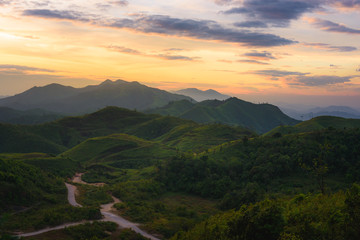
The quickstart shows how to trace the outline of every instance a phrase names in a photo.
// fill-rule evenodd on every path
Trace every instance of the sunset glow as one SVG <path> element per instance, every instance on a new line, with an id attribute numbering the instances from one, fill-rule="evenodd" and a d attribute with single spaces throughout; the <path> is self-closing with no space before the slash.
<path id="1" fill-rule="evenodd" d="M 327 96 L 336 103 L 358 106 L 354 101 L 360 101 L 360 2 L 353 0 L 336 1 L 328 0 L 173 0 L 167 1 L 155 0 L 151 1 L 137 0 L 74 0 L 62 1 L 46 0 L 40 1 L 12 0 L 0 0 L 0 95 L 12 95 L 28 89 L 35 85 L 40 86 L 54 82 L 79 87 L 98 83 L 107 79 L 122 79 L 128 81 L 137 81 L 146 85 L 167 90 L 177 90 L 182 88 L 195 87 L 201 89 L 214 89 L 226 94 L 233 95 L 259 101 L 287 101 L 288 96 L 297 96 L 312 95 L 314 101 L 316 96 Z"/>

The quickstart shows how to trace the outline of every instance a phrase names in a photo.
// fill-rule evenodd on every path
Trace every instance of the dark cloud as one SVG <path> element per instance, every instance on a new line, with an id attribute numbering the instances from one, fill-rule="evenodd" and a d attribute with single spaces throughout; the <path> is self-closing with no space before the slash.
<path id="1" fill-rule="evenodd" d="M 315 1 L 305 0 L 245 0 L 241 7 L 234 7 L 222 13 L 227 14 L 245 14 L 249 18 L 253 19 L 266 21 L 272 23 L 273 26 L 283 27 L 287 26 L 291 20 L 295 20 L 301 17 L 304 13 L 308 12 L 312 12 L 320 7 L 320 1 L 314 0 Z"/>
<path id="2" fill-rule="evenodd" d="M 5 72 L 6 71 L 10 73 L 11 72 L 23 72 L 30 71 L 47 72 L 55 72 L 55 71 L 47 69 L 31 67 L 27 66 L 18 65 L 4 64 L 0 64 L 0 70 L 1 72 Z"/>
<path id="3" fill-rule="evenodd" d="M 298 42 L 292 40 L 286 39 L 276 35 L 272 34 L 225 28 L 216 22 L 212 21 L 174 18 L 163 15 L 157 15 L 143 16 L 133 19 L 123 18 L 108 20 L 101 19 L 97 16 L 86 14 L 80 12 L 74 11 L 39 9 L 34 9 L 30 10 L 25 10 L 22 15 L 65 20 L 88 21 L 95 25 L 124 29 L 130 29 L 144 33 L 157 34 L 180 37 L 188 37 L 196 39 L 218 41 L 230 43 L 238 43 L 247 46 L 266 47 L 290 45 Z"/>
<path id="4" fill-rule="evenodd" d="M 81 12 L 68 10 L 59 10 L 39 9 L 28 9 L 23 12 L 24 17 L 25 16 L 30 16 L 46 18 L 53 19 L 67 20 L 84 21 L 88 21 L 92 20 L 94 16 L 85 14 Z"/>
<path id="5" fill-rule="evenodd" d="M 199 59 L 199 57 L 191 57 L 179 55 L 163 54 L 165 53 L 157 54 L 147 54 L 134 49 L 128 48 L 121 46 L 111 45 L 107 47 L 110 50 L 127 54 L 135 55 L 139 55 L 149 57 L 159 58 L 167 60 L 174 60 L 191 61 L 195 61 Z"/>
<path id="6" fill-rule="evenodd" d="M 317 27 L 325 31 L 341 33 L 356 34 L 360 34 L 360 29 L 356 29 L 350 28 L 342 24 L 339 24 L 331 21 L 314 18 L 315 19 L 310 19 L 310 22 L 316 26 Z"/>
<path id="7" fill-rule="evenodd" d="M 255 60 L 248 59 L 246 60 L 237 60 L 237 62 L 246 63 L 254 64 L 265 65 L 269 65 L 269 63 L 259 61 Z"/>
<path id="8" fill-rule="evenodd" d="M 309 47 L 326 50 L 329 51 L 343 52 L 347 52 L 356 51 L 357 49 L 356 47 L 348 46 L 333 46 L 328 44 L 322 43 L 305 43 L 302 45 Z"/>
<path id="9" fill-rule="evenodd" d="M 268 26 L 267 24 L 261 21 L 246 21 L 242 22 L 237 22 L 233 24 L 233 25 L 237 27 L 250 28 L 267 28 Z"/>
<path id="10" fill-rule="evenodd" d="M 288 84 L 291 85 L 308 86 L 312 87 L 313 86 L 324 86 L 328 85 L 341 84 L 349 82 L 351 82 L 351 79 L 355 76 L 348 76 L 344 77 L 332 76 L 320 75 L 322 76 L 298 76 L 292 79 Z"/>
<path id="11" fill-rule="evenodd" d="M 110 24 L 109 27 L 120 28 L 127 28 L 136 30 L 140 32 L 149 33 L 154 33 L 171 36 L 188 37 L 204 40 L 212 40 L 231 43 L 237 43 L 248 46 L 268 47 L 288 45 L 296 43 L 295 41 L 283 38 L 276 35 L 256 32 L 245 31 L 241 31 L 233 29 L 225 28 L 213 21 L 200 20 L 184 19 L 174 18 L 162 15 L 152 15 L 138 18 L 134 20 L 130 19 L 119 19 Z"/>
<path id="12" fill-rule="evenodd" d="M 272 55 L 273 54 L 267 51 L 257 52 L 259 51 L 254 51 L 247 53 L 246 53 L 242 55 L 248 57 L 252 59 L 263 60 L 270 60 L 277 59 Z"/>

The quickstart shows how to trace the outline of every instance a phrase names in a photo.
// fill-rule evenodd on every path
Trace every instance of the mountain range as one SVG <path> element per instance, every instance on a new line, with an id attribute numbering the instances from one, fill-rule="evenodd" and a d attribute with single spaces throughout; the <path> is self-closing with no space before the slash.
<path id="1" fill-rule="evenodd" d="M 225 95 L 218 92 L 214 90 L 210 89 L 203 91 L 196 88 L 186 88 L 188 89 L 184 89 L 173 92 L 175 93 L 183 95 L 190 97 L 195 100 L 199 102 L 207 100 L 225 100 L 231 97 L 232 96 Z"/>
<path id="2" fill-rule="evenodd" d="M 264 133 L 280 125 L 294 125 L 300 122 L 299 121 L 291 118 L 283 113 L 278 107 L 270 104 L 255 104 L 235 98 L 230 98 L 224 101 L 214 100 L 207 100 L 199 103 L 195 103 L 184 100 L 175 102 L 172 102 L 165 106 L 160 108 L 147 111 L 149 113 L 155 113 L 163 115 L 169 115 L 191 120 L 200 123 L 219 123 L 231 125 L 236 125 L 246 127 L 259 133 Z"/>
<path id="3" fill-rule="evenodd" d="M 132 109 L 142 110 L 164 106 L 169 102 L 185 99 L 193 101 L 190 97 L 171 93 L 158 89 L 148 87 L 137 82 L 129 82 L 121 80 L 113 81 L 107 80 L 98 85 L 93 85 L 82 88 L 75 88 L 67 86 L 63 86 L 58 84 L 52 84 L 42 87 L 34 87 L 22 93 L 9 97 L 0 100 L 0 106 L 21 110 L 42 109 L 66 115 L 79 115 L 96 111 L 107 106 L 114 106 Z"/>
<path id="4" fill-rule="evenodd" d="M 21 124 L 38 124 L 55 120 L 60 118 L 64 116 L 54 113 L 40 109 L 24 110 L 25 111 L 19 110 L 17 110 L 6 107 L 0 107 L 0 122 L 4 123 Z"/>

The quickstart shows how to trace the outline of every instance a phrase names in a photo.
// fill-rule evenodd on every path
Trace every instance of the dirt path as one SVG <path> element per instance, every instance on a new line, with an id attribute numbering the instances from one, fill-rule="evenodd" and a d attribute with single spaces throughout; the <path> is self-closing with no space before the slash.
<path id="1" fill-rule="evenodd" d="M 110 203 L 101 205 L 101 212 L 104 217 L 101 221 L 108 221 L 113 222 L 117 224 L 122 228 L 129 228 L 147 238 L 154 240 L 161 240 L 155 237 L 140 229 L 137 224 L 129 221 L 120 216 L 116 215 L 113 208 L 114 204 L 121 202 L 120 200 L 113 196 L 112 197 L 114 202 Z M 79 225 L 88 222 L 93 222 L 91 221 L 83 221 L 79 222 L 73 223 L 68 223 L 54 227 L 48 228 L 33 232 L 19 234 L 18 237 L 26 237 L 38 235 L 47 232 L 55 230 L 59 230 L 67 227 Z M 82 207 L 82 205 L 76 202 L 76 195 L 77 187 L 71 184 L 65 183 L 68 191 L 68 202 L 73 206 L 78 207 Z M 75 183 L 86 184 L 91 185 L 100 186 L 103 184 L 89 184 L 83 181 L 82 181 L 81 177 L 84 173 L 78 173 L 74 176 L 73 181 Z"/>

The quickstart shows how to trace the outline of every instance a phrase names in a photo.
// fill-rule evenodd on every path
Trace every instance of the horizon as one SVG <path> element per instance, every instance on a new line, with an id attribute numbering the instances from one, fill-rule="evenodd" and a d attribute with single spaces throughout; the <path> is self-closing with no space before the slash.
<path id="1" fill-rule="evenodd" d="M 150 3 L 140 0 L 127 1 L 71 0 L 65 2 L 51 1 L 6 1 L 0 1 L 0 18 L 4 24 L 0 31 L 0 95 L 12 95 L 20 93 L 36 85 L 42 86 L 54 83 L 76 87 L 99 84 L 106 79 L 125 79 L 129 81 L 137 81 L 145 85 L 169 91 L 173 91 L 186 88 L 213 89 L 223 94 L 238 97 L 247 101 L 321 106 L 338 105 L 359 109 L 360 95 L 360 63 L 358 59 L 360 46 L 360 5 L 357 1 L 309 0 L 242 0 L 223 0 L 175 1 L 167 2 L 156 0 Z"/>
<path id="2" fill-rule="evenodd" d="M 314 96 L 304 95 L 303 96 L 299 95 L 295 96 L 291 95 L 278 96 L 258 95 L 249 95 L 251 94 L 243 95 L 240 94 L 236 95 L 232 95 L 221 92 L 211 88 L 196 88 L 194 87 L 190 88 L 186 88 L 180 89 L 176 89 L 172 90 L 162 89 L 158 88 L 158 89 L 167 91 L 171 93 L 176 93 L 176 91 L 188 89 L 196 89 L 202 91 L 210 90 L 214 90 L 221 94 L 230 96 L 231 97 L 235 97 L 242 100 L 257 104 L 266 103 L 275 105 L 283 109 L 290 109 L 300 111 L 306 111 L 318 107 L 328 107 L 332 106 L 349 107 L 354 109 L 360 111 L 356 97 L 354 99 L 350 99 L 353 104 L 347 104 L 349 96 L 341 97 L 343 96 L 336 96 L 336 100 L 332 102 L 331 100 L 335 100 L 333 96 L 324 96 L 320 96 L 312 95 Z M 69 85 L 64 85 L 55 82 L 47 84 L 37 86 L 33 86 L 21 92 L 10 95 L 0 95 L 0 99 L 14 96 L 20 94 L 29 90 L 35 87 L 43 87 L 54 84 L 58 84 L 66 87 L 83 88 L 88 86 L 92 86 L 99 85 L 104 82 L 109 81 L 114 82 L 119 81 L 131 82 L 122 79 L 110 80 L 112 79 L 107 79 L 103 81 L 78 87 Z M 292 101 L 288 101 L 286 102 L 282 101 L 282 96 L 288 99 L 293 98 Z M 148 87 L 153 87 L 144 83 L 136 81 L 130 81 L 133 82 L 137 82 Z M 311 103 L 316 102 L 316 105 Z"/>

